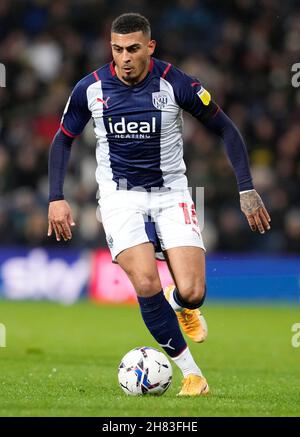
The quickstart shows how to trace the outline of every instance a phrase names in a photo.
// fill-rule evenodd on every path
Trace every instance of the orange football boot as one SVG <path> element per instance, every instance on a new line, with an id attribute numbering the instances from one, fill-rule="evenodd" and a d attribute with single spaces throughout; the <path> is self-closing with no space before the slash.
<path id="1" fill-rule="evenodd" d="M 206 380 L 203 376 L 193 375 L 195 374 L 191 374 L 183 378 L 181 391 L 176 395 L 179 396 L 194 396 L 207 395 L 209 392 L 209 388 L 208 384 Z"/>
<path id="2" fill-rule="evenodd" d="M 207 324 L 204 317 L 201 313 L 199 309 L 184 309 L 181 311 L 175 311 L 180 325 L 184 333 L 195 342 L 199 343 L 203 342 L 206 338 L 208 333 L 208 329 Z M 168 285 L 164 290 L 164 294 L 168 302 L 172 293 L 175 287 L 174 285 Z"/>

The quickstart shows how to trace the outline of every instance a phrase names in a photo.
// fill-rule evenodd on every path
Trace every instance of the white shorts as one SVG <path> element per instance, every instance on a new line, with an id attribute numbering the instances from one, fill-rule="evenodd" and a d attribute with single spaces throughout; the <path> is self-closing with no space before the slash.
<path id="1" fill-rule="evenodd" d="M 205 250 L 193 202 L 188 188 L 180 191 L 149 192 L 128 190 L 119 190 L 108 196 L 99 199 L 99 203 L 102 221 L 106 235 L 107 243 L 111 253 L 114 262 L 118 254 L 126 249 L 149 241 L 154 244 L 156 251 L 156 257 L 159 259 L 164 259 L 162 251 L 175 247 L 186 246 L 192 246 L 199 247 Z"/>

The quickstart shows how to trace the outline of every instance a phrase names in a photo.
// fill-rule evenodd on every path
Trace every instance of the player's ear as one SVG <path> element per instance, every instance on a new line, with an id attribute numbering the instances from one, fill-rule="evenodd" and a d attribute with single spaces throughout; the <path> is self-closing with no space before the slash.
<path id="1" fill-rule="evenodd" d="M 154 40 L 150 40 L 148 43 L 148 49 L 149 55 L 152 55 L 154 52 L 156 45 L 156 41 Z"/>

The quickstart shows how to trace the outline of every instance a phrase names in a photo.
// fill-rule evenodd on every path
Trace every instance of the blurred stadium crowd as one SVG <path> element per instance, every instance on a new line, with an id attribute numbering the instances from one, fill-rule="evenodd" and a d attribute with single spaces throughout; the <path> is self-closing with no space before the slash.
<path id="1" fill-rule="evenodd" d="M 205 186 L 205 217 L 204 240 L 209 251 L 295 252 L 300 250 L 300 90 L 291 86 L 291 65 L 300 61 L 300 2 L 296 0 L 217 0 L 198 1 L 194 0 L 126 0 L 0 0 L 0 60 L 6 67 L 8 85 L 0 90 L 0 245 L 5 246 L 15 244 L 34 246 L 56 244 L 55 239 L 47 239 L 47 200 L 48 194 L 47 163 L 49 147 L 60 122 L 61 115 L 71 89 L 79 79 L 110 60 L 110 22 L 120 13 L 132 11 L 146 15 L 152 23 L 153 37 L 159 42 L 155 56 L 173 63 L 185 71 L 198 77 L 212 95 L 214 99 L 232 118 L 240 129 L 247 143 L 255 185 L 261 195 L 272 217 L 272 232 L 262 237 L 252 234 L 239 208 L 239 199 L 234 175 L 218 138 L 212 136 L 199 124 L 189 116 L 185 116 L 185 159 L 188 171 L 189 186 Z M 65 196 L 72 206 L 77 226 L 73 240 L 66 244 L 75 247 L 96 247 L 106 245 L 102 225 L 95 219 L 97 209 L 93 128 L 89 124 L 79 139 L 74 142 L 71 160 L 65 185 Z"/>

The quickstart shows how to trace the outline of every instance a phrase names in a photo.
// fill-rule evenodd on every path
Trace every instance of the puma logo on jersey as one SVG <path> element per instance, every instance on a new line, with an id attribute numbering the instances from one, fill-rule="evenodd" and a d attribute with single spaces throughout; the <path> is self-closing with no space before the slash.
<path id="1" fill-rule="evenodd" d="M 111 97 L 107 97 L 106 99 L 97 98 L 97 101 L 102 103 L 107 109 L 108 107 L 108 101 L 110 98 Z"/>

